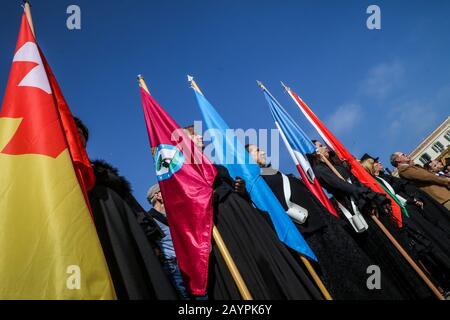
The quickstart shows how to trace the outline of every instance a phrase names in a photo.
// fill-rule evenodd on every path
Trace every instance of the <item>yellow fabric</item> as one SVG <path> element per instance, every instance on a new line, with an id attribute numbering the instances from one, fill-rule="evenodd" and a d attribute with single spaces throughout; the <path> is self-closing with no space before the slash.
<path id="1" fill-rule="evenodd" d="M 69 152 L 66 148 L 56 159 L 41 155 L 10 155 L 0 154 L 0 299 L 115 299 L 115 294 L 109 272 L 94 225 L 75 174 Z M 20 124 L 20 120 L 1 118 L 0 123 L 0 151 L 4 147 Z M 80 289 L 74 288 L 72 280 L 79 274 L 72 271 L 71 266 L 79 266 Z"/>

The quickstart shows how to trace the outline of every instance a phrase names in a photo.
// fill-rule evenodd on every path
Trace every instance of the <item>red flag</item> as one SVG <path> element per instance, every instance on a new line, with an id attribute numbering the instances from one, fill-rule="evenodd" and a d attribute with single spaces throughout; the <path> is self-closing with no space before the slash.
<path id="1" fill-rule="evenodd" d="M 147 91 L 141 87 L 141 93 L 144 113 L 155 164 L 156 172 L 168 217 L 169 226 L 179 266 L 186 284 L 190 291 L 196 295 L 204 295 L 206 291 L 208 275 L 208 265 L 211 243 L 211 233 L 213 224 L 212 217 L 212 202 L 213 190 L 212 186 L 217 172 L 215 168 L 174 120 L 164 111 Z"/>
<path id="2" fill-rule="evenodd" d="M 401 209 L 395 201 L 385 191 L 378 183 L 361 165 L 355 158 L 319 119 L 299 96 L 289 88 L 286 88 L 289 94 L 299 107 L 309 122 L 313 125 L 327 145 L 333 149 L 340 158 L 347 161 L 351 167 L 352 172 L 360 182 L 371 189 L 375 192 L 384 194 L 391 202 L 392 212 L 393 216 L 392 217 L 395 223 L 400 227 L 402 227 L 402 222 Z"/>
<path id="3" fill-rule="evenodd" d="M 82 143 L 72 114 L 53 73 L 48 63 L 40 49 L 39 48 L 43 62 L 54 96 L 54 98 L 65 135 L 74 166 L 79 180 L 86 192 L 91 190 L 95 184 L 95 175 L 89 159 L 87 155 L 86 150 Z"/>

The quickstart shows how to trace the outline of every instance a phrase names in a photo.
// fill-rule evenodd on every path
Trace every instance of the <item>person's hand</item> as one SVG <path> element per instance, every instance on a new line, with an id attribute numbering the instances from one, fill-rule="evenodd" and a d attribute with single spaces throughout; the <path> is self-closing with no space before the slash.
<path id="1" fill-rule="evenodd" d="M 392 209 L 390 205 L 391 204 L 386 204 L 383 206 L 383 210 L 389 217 L 392 213 Z"/>
<path id="2" fill-rule="evenodd" d="M 246 191 L 246 185 L 245 180 L 241 179 L 240 177 L 236 177 L 236 179 L 234 185 L 234 190 L 237 194 L 238 193 L 242 195 L 245 195 Z"/>
<path id="3" fill-rule="evenodd" d="M 376 208 L 372 208 L 372 210 L 370 212 L 371 215 L 377 217 L 378 218 L 379 217 L 378 212 Z"/>
<path id="4" fill-rule="evenodd" d="M 420 201 L 416 199 L 414 199 L 414 201 L 415 205 L 422 209 L 422 211 L 424 206 L 423 202 Z"/>

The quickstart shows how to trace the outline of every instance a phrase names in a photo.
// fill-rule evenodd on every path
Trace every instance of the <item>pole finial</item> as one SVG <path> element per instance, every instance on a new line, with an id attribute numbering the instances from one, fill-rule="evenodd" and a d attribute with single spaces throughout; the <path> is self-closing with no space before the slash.
<path id="1" fill-rule="evenodd" d="M 202 95 L 204 94 L 202 92 L 194 80 L 194 77 L 190 75 L 187 75 L 188 81 L 193 89 Z"/>
<path id="2" fill-rule="evenodd" d="M 24 10 L 26 16 L 34 38 L 36 38 L 34 26 L 31 11 L 31 5 L 29 1 L 25 0 L 23 2 L 22 8 L 23 6 Z"/>
<path id="3" fill-rule="evenodd" d="M 263 85 L 261 81 L 257 80 L 256 81 L 258 86 L 263 90 L 267 91 L 267 90 L 264 85 Z"/>
<path id="4" fill-rule="evenodd" d="M 139 74 L 137 77 L 138 82 L 140 87 L 145 90 L 148 94 L 150 94 L 149 90 L 145 82 L 144 78 L 142 74 Z"/>
<path id="5" fill-rule="evenodd" d="M 287 92 L 291 91 L 289 90 L 291 89 L 287 86 L 281 81 L 280 82 L 282 86 L 285 90 Z"/>

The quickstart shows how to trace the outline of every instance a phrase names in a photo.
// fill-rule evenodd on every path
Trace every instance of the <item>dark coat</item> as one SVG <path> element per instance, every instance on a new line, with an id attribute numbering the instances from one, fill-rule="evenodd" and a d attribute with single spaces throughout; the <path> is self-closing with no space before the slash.
<path id="1" fill-rule="evenodd" d="M 253 298 L 259 300 L 308 300 L 312 299 L 321 300 L 322 296 L 291 254 L 278 238 L 269 221 L 265 218 L 265 214 L 253 207 L 247 195 L 243 197 L 232 190 L 233 181 L 226 168 L 217 165 L 218 173 L 214 187 L 214 222 L 239 270 Z M 213 241 L 210 263 L 208 294 L 209 298 L 219 300 L 239 300 L 241 297 L 216 244 Z"/>
<path id="2" fill-rule="evenodd" d="M 401 293 L 403 299 L 424 299 L 432 297 L 432 293 L 422 280 L 383 233 L 376 224 L 367 214 L 371 208 L 377 208 L 380 215 L 379 219 L 402 246 L 407 251 L 411 254 L 415 252 L 409 246 L 409 236 L 406 229 L 399 229 L 395 226 L 390 217 L 386 216 L 380 207 L 389 200 L 383 195 L 374 192 L 361 184 L 353 175 L 349 169 L 338 164 L 336 168 L 345 179 L 350 179 L 353 184 L 351 184 L 338 178 L 325 164 L 321 163 L 314 166 L 314 171 L 321 185 L 326 188 L 328 192 L 332 193 L 347 209 L 351 210 L 350 201 L 350 197 L 355 198 L 355 203 L 363 214 L 366 214 L 366 221 L 369 225 L 369 229 L 357 235 L 355 231 L 351 233 L 355 240 L 368 256 L 380 267 L 383 276 L 390 280 L 387 282 L 392 284 L 394 289 Z"/>
<path id="3" fill-rule="evenodd" d="M 371 265 L 376 264 L 359 246 L 349 233 L 350 231 L 345 226 L 345 221 L 334 216 L 323 206 L 307 188 L 302 181 L 292 175 L 288 175 L 291 188 L 291 201 L 303 207 L 308 210 L 308 217 L 304 224 L 295 224 L 311 248 L 318 258 L 319 262 L 316 268 L 321 274 L 326 286 L 335 300 L 362 300 L 385 299 L 401 299 L 401 294 L 392 289 L 393 285 L 389 283 L 387 278 L 383 279 L 382 290 L 369 290 L 366 285 L 368 275 L 367 268 Z M 283 181 L 280 171 L 270 175 L 263 175 L 263 177 L 285 209 L 288 209 L 285 199 L 283 185 Z"/>
<path id="4" fill-rule="evenodd" d="M 398 170 L 400 177 L 408 180 L 414 183 L 418 187 L 425 192 L 426 192 L 440 203 L 443 204 L 448 201 L 450 201 L 450 178 L 439 177 L 432 173 L 424 169 L 417 166 L 411 165 L 399 165 Z"/>
<path id="5" fill-rule="evenodd" d="M 160 299 L 167 300 L 176 299 L 176 293 L 162 268 L 159 260 L 155 254 L 152 245 L 155 239 L 161 236 L 161 231 L 155 222 L 145 214 L 144 210 L 132 195 L 129 183 L 119 175 L 117 169 L 102 161 L 94 161 L 93 166 L 96 177 L 96 185 L 89 193 L 89 197 L 95 224 L 97 230 L 118 298 L 127 300 L 154 299 Z"/>

